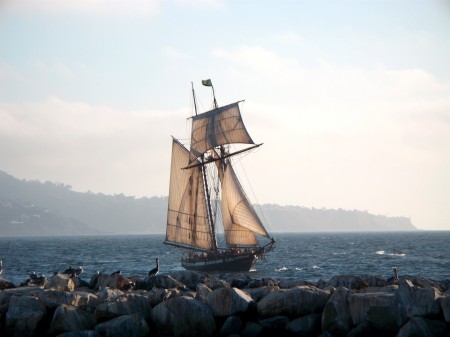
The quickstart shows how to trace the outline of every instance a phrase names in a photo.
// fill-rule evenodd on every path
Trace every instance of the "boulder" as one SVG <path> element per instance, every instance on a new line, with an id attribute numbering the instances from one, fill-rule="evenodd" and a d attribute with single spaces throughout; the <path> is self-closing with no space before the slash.
<path id="1" fill-rule="evenodd" d="M 68 275 L 60 274 L 59 273 L 52 276 L 45 285 L 43 289 L 48 289 L 71 292 L 75 290 L 75 285 L 72 279 Z"/>
<path id="2" fill-rule="evenodd" d="M 12 296 L 9 303 L 8 310 L 5 316 L 5 325 L 6 335 L 12 337 L 19 337 L 38 336 L 42 335 L 41 329 L 42 329 L 41 325 L 46 317 L 46 310 L 44 305 L 39 301 L 37 297 L 27 296 Z"/>
<path id="3" fill-rule="evenodd" d="M 240 336 L 243 337 L 256 337 L 260 335 L 263 329 L 263 327 L 257 323 L 256 322 L 248 321 L 243 329 L 240 333 Z"/>
<path id="4" fill-rule="evenodd" d="M 213 291 L 207 296 L 206 301 L 207 304 L 210 308 L 214 316 L 219 317 L 228 316 L 247 311 L 249 304 L 253 302 L 252 298 L 248 294 L 237 288 L 226 287 L 228 288 L 219 288 Z"/>
<path id="5" fill-rule="evenodd" d="M 400 330 L 395 337 L 413 337 L 417 336 L 424 337 L 447 337 L 449 334 L 445 323 L 441 321 L 435 321 L 420 317 L 414 317 L 406 323 Z"/>
<path id="6" fill-rule="evenodd" d="M 192 290 L 195 290 L 198 283 L 203 283 L 207 275 L 203 273 L 191 271 L 189 270 L 182 270 L 184 271 L 179 271 L 172 274 L 173 278 L 177 280 L 183 284 L 187 287 Z"/>
<path id="7" fill-rule="evenodd" d="M 66 332 L 59 335 L 56 337 L 99 337 L 97 332 L 94 330 L 84 330 L 82 331 Z"/>
<path id="8" fill-rule="evenodd" d="M 256 288 L 246 288 L 242 290 L 244 291 L 250 295 L 255 302 L 257 302 L 261 299 L 270 294 L 274 292 L 276 292 L 281 288 L 278 286 L 264 286 L 266 287 Z"/>
<path id="9" fill-rule="evenodd" d="M 150 313 L 152 308 L 148 299 L 148 298 L 142 295 L 130 293 L 127 293 L 119 297 L 118 297 L 111 301 L 104 302 L 98 305 L 95 311 L 95 315 L 98 322 L 103 321 L 111 319 L 120 316 L 130 315 L 140 312 L 146 321 L 150 319 Z"/>
<path id="10" fill-rule="evenodd" d="M 185 289 L 186 287 L 184 284 L 169 275 L 157 275 L 149 276 L 142 280 L 136 280 L 136 289 L 150 290 L 155 287 L 158 288 L 172 289 L 175 288 Z"/>
<path id="11" fill-rule="evenodd" d="M 99 299 L 96 295 L 86 292 L 80 291 L 68 292 L 57 290 L 51 290 L 47 289 L 42 292 L 37 296 L 42 303 L 49 309 L 53 309 L 63 304 L 75 306 L 95 305 L 99 303 Z"/>
<path id="12" fill-rule="evenodd" d="M 272 278 L 264 278 L 260 279 L 253 279 L 247 284 L 247 288 L 257 288 L 269 286 L 279 286 L 279 281 L 271 279 Z"/>
<path id="13" fill-rule="evenodd" d="M 267 317 L 281 315 L 286 315 L 292 318 L 314 313 L 321 313 L 325 306 L 329 296 L 329 292 L 310 286 L 302 286 L 285 290 L 281 289 L 266 296 L 258 302 L 257 307 L 258 312 L 261 317 Z"/>
<path id="14" fill-rule="evenodd" d="M 446 296 L 441 298 L 441 305 L 445 320 L 448 323 L 450 323 L 450 294 L 446 295 Z"/>
<path id="15" fill-rule="evenodd" d="M 353 292 L 343 287 L 339 287 L 331 296 L 325 306 L 321 319 L 321 325 L 323 331 L 329 331 L 337 335 L 341 336 L 345 336 L 351 329 L 352 325 L 352 321 L 348 299 Z"/>
<path id="16" fill-rule="evenodd" d="M 230 284 L 228 282 L 217 277 L 213 277 L 209 276 L 203 280 L 203 284 L 204 284 L 209 288 L 213 290 L 220 288 L 229 287 L 230 287 Z"/>
<path id="17" fill-rule="evenodd" d="M 286 329 L 296 335 L 303 336 L 317 336 L 321 331 L 321 314 L 311 314 L 293 320 L 286 325 Z"/>
<path id="18" fill-rule="evenodd" d="M 94 275 L 89 284 L 89 287 L 95 290 L 101 290 L 107 288 L 117 289 L 122 290 L 124 287 L 129 285 L 132 280 L 120 274 L 115 274 L 111 275 L 105 274 L 97 274 L 99 275 Z"/>
<path id="19" fill-rule="evenodd" d="M 0 279 L 0 290 L 9 289 L 15 288 L 15 285 L 13 283 L 3 279 Z"/>
<path id="20" fill-rule="evenodd" d="M 192 336 L 211 336 L 216 328 L 215 320 L 209 307 L 201 302 L 191 298 L 181 297 L 176 297 L 163 302 L 154 307 L 151 313 L 151 318 L 159 335 Z"/>
<path id="21" fill-rule="evenodd" d="M 394 293 L 386 293 L 380 292 L 378 293 L 367 293 L 351 294 L 348 298 L 351 316 L 354 324 L 357 325 L 369 323 L 380 330 L 393 332 L 398 330 L 405 322 L 406 318 L 399 304 L 397 297 Z"/>
<path id="22" fill-rule="evenodd" d="M 7 304 L 9 304 L 9 302 L 12 296 L 26 296 L 39 297 L 39 293 L 40 294 L 44 291 L 42 288 L 38 287 L 21 287 L 17 288 L 7 289 L 0 291 L 0 305 Z"/>
<path id="23" fill-rule="evenodd" d="M 157 288 L 153 288 L 152 290 L 142 295 L 148 298 L 149 302 L 152 307 L 172 297 L 173 291 L 167 289 Z"/>
<path id="24" fill-rule="evenodd" d="M 100 301 L 111 301 L 115 299 L 124 295 L 125 293 L 122 291 L 118 289 L 103 288 L 100 292 L 97 292 L 97 295 Z"/>
<path id="25" fill-rule="evenodd" d="M 365 288 L 369 286 L 368 282 L 363 278 L 359 276 L 351 275 L 334 275 L 328 282 L 327 281 L 323 287 L 324 288 L 335 287 L 333 288 L 344 287 L 348 289 L 357 290 L 359 290 Z"/>
<path id="26" fill-rule="evenodd" d="M 120 316 L 106 322 L 99 324 L 95 327 L 95 331 L 101 336 L 112 337 L 143 337 L 149 335 L 150 329 L 147 323 L 140 313 L 135 313 L 137 314 Z"/>
<path id="27" fill-rule="evenodd" d="M 275 317 L 271 317 L 264 319 L 259 320 L 258 323 L 260 325 L 264 328 L 272 330 L 281 330 L 285 329 L 287 323 L 289 322 L 289 318 L 286 316 L 273 316 Z"/>
<path id="28" fill-rule="evenodd" d="M 93 329 L 96 323 L 96 319 L 94 314 L 86 311 L 74 306 L 62 304 L 57 308 L 54 313 L 52 321 L 49 329 L 48 334 L 52 335 L 56 335 L 65 332 L 77 331 Z"/>
<path id="29" fill-rule="evenodd" d="M 432 318 L 438 317 L 442 310 L 440 302 L 442 295 L 438 289 L 430 285 L 429 285 L 424 288 L 414 285 L 412 281 L 401 278 L 399 283 L 399 287 L 397 293 L 403 306 L 408 318 L 411 318 L 417 316 Z"/>
<path id="30" fill-rule="evenodd" d="M 243 324 L 242 319 L 237 315 L 233 315 L 227 317 L 220 330 L 220 335 L 223 336 L 227 336 L 237 332 L 242 328 Z"/>
<path id="31" fill-rule="evenodd" d="M 205 285 L 201 283 L 198 283 L 196 287 L 196 294 L 195 298 L 200 301 L 204 303 L 206 303 L 207 296 L 213 291 Z"/>

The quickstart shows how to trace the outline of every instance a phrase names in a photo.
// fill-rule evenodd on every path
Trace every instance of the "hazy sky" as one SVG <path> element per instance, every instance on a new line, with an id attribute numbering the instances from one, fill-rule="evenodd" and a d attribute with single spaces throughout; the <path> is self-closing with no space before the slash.
<path id="1" fill-rule="evenodd" d="M 329 1 L 108 0 L 1 0 L 0 5 L 0 169 L 20 178 L 56 181 L 71 185 L 74 190 L 141 196 L 168 195 L 171 135 L 187 139 L 189 127 L 186 118 L 192 114 L 191 81 L 195 83 L 201 110 L 209 109 L 211 102 L 210 89 L 200 85 L 200 79 L 212 78 L 220 106 L 243 98 L 242 113 L 250 134 L 262 147 L 242 160 L 258 203 L 274 203 L 317 207 L 366 210 L 376 214 L 410 217 L 415 226 L 425 229 L 450 229 L 450 4 L 447 0 Z"/>

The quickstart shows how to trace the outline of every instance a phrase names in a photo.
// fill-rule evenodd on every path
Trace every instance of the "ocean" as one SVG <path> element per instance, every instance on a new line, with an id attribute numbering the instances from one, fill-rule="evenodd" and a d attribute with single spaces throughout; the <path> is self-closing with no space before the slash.
<path id="1" fill-rule="evenodd" d="M 295 279 L 315 282 L 321 279 L 327 280 L 337 274 L 366 274 L 392 276 L 392 267 L 397 267 L 399 275 L 418 275 L 437 280 L 450 279 L 450 231 L 416 231 L 406 232 L 375 233 L 371 232 L 345 233 L 274 233 L 276 247 L 265 259 L 258 261 L 255 270 L 250 271 L 249 275 L 254 278 Z M 110 273 L 119 270 L 126 276 L 138 275 L 145 277 L 150 269 L 155 268 L 155 257 L 160 259 L 160 273 L 169 273 L 183 269 L 180 263 L 182 250 L 162 243 L 165 235 L 91 235 L 85 236 L 39 237 L 0 237 L 0 258 L 3 262 L 4 272 L 2 278 L 18 284 L 26 280 L 31 272 L 51 276 L 56 270 L 63 271 L 70 266 L 82 266 L 85 272 L 81 277 L 88 282 L 95 271 Z"/>

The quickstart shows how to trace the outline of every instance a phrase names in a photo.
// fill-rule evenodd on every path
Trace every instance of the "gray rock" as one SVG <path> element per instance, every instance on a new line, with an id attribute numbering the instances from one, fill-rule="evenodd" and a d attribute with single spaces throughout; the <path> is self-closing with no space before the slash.
<path id="1" fill-rule="evenodd" d="M 289 321 L 289 318 L 286 316 L 273 316 L 275 317 L 271 317 L 264 319 L 258 321 L 258 322 L 263 328 L 272 329 L 278 330 L 285 329 L 286 325 Z"/>
<path id="2" fill-rule="evenodd" d="M 169 275 L 163 275 L 159 274 L 157 275 L 149 276 L 142 280 L 137 280 L 136 285 L 136 289 L 150 290 L 155 287 L 158 288 L 170 289 L 177 288 L 187 288 L 184 284 Z"/>
<path id="3" fill-rule="evenodd" d="M 146 294 L 142 294 L 146 297 L 147 297 L 152 307 L 172 297 L 173 291 L 167 289 L 157 288 L 153 288 Z"/>
<path id="4" fill-rule="evenodd" d="M 57 274 L 52 276 L 45 285 L 44 288 L 47 289 L 57 290 L 62 291 L 66 291 L 70 292 L 75 290 L 75 285 L 73 281 L 69 276 L 62 274 Z"/>
<path id="5" fill-rule="evenodd" d="M 245 326 L 243 330 L 240 332 L 240 336 L 243 337 L 256 337 L 260 335 L 260 334 L 263 329 L 263 327 L 257 323 L 249 321 L 248 321 Z"/>
<path id="6" fill-rule="evenodd" d="M 100 301 L 96 295 L 87 292 L 81 291 L 68 292 L 57 290 L 50 290 L 48 289 L 38 294 L 39 300 L 49 309 L 53 309 L 63 304 L 75 306 L 97 305 Z"/>
<path id="7" fill-rule="evenodd" d="M 296 335 L 305 336 L 316 336 L 320 333 L 321 329 L 321 314 L 311 314 L 293 320 L 286 325 L 286 330 L 290 331 Z"/>
<path id="8" fill-rule="evenodd" d="M 13 283 L 6 280 L 0 278 L 0 290 L 9 289 L 15 288 L 15 285 Z"/>
<path id="9" fill-rule="evenodd" d="M 7 289 L 0 291 L 0 305 L 7 304 L 9 304 L 9 302 L 12 296 L 27 296 L 38 297 L 40 296 L 38 295 L 44 291 L 42 288 L 38 287 L 18 287 L 20 288 Z"/>
<path id="10" fill-rule="evenodd" d="M 345 336 L 351 329 L 352 325 L 352 321 L 348 299 L 353 292 L 343 287 L 339 287 L 332 295 L 326 304 L 322 316 L 321 321 L 322 331 L 329 331 L 337 335 L 341 335 Z"/>
<path id="11" fill-rule="evenodd" d="M 104 302 L 98 305 L 95 311 L 95 315 L 98 321 L 103 321 L 111 319 L 119 316 L 130 315 L 140 312 L 144 318 L 144 319 L 149 320 L 152 307 L 148 298 L 142 295 L 130 293 L 127 293 L 112 300 L 113 301 Z"/>
<path id="12" fill-rule="evenodd" d="M 246 288 L 242 290 L 244 291 L 250 295 L 255 302 L 257 302 L 261 299 L 270 294 L 274 292 L 276 292 L 281 288 L 278 286 L 264 286 L 266 287 L 256 288 Z"/>
<path id="13" fill-rule="evenodd" d="M 446 296 L 441 298 L 441 305 L 445 320 L 448 323 L 450 323 L 450 294 L 446 295 Z"/>
<path id="14" fill-rule="evenodd" d="M 97 293 L 97 296 L 100 301 L 111 301 L 115 299 L 124 295 L 125 293 L 122 291 L 118 289 L 115 289 L 105 288 L 103 289 Z"/>
<path id="15" fill-rule="evenodd" d="M 400 330 L 396 336 L 397 337 L 414 337 L 418 336 L 423 337 L 447 337 L 449 334 L 445 323 L 441 321 L 433 321 L 425 318 L 419 317 L 414 317 L 406 323 Z"/>
<path id="16" fill-rule="evenodd" d="M 213 291 L 204 284 L 200 283 L 198 283 L 196 287 L 196 294 L 195 299 L 196 299 L 204 303 L 206 303 L 207 298 L 210 293 Z"/>
<path id="17" fill-rule="evenodd" d="M 49 329 L 48 334 L 53 335 L 59 334 L 65 332 L 70 332 L 93 329 L 95 327 L 96 321 L 95 315 L 77 307 L 63 304 L 56 309 Z"/>
<path id="18" fill-rule="evenodd" d="M 102 290 L 106 288 L 117 289 L 121 290 L 129 284 L 132 280 L 120 274 L 109 275 L 107 274 L 97 274 L 99 275 L 94 275 L 90 282 L 90 287 L 95 290 Z"/>
<path id="19" fill-rule="evenodd" d="M 59 335 L 56 337 L 99 337 L 98 333 L 94 330 L 84 330 L 82 331 L 66 332 Z"/>
<path id="20" fill-rule="evenodd" d="M 219 288 L 213 291 L 207 296 L 206 303 L 210 308 L 214 316 L 219 317 L 228 316 L 247 311 L 249 304 L 253 302 L 252 298 L 248 294 L 237 288 L 226 287 L 228 288 Z"/>
<path id="21" fill-rule="evenodd" d="M 364 288 L 369 287 L 369 286 L 368 282 L 361 277 L 360 276 L 352 275 L 335 275 L 324 285 L 325 289 L 327 287 L 335 287 L 333 288 L 343 287 L 354 290 L 359 290 Z"/>
<path id="22" fill-rule="evenodd" d="M 399 287 L 397 293 L 401 301 L 407 316 L 409 318 L 416 316 L 427 317 L 429 318 L 438 317 L 442 310 L 440 302 L 442 295 L 439 290 L 432 286 L 428 286 L 424 288 L 414 285 L 412 281 L 400 278 Z"/>
<path id="23" fill-rule="evenodd" d="M 226 281 L 213 276 L 208 276 L 203 280 L 203 284 L 204 284 L 209 288 L 213 290 L 226 287 L 230 287 L 230 284 Z"/>
<path id="24" fill-rule="evenodd" d="M 154 307 L 151 313 L 151 318 L 156 328 L 159 335 L 192 336 L 212 336 L 216 326 L 214 318 L 209 307 L 201 302 L 191 298 L 181 297 L 176 297 L 163 302 Z"/>
<path id="25" fill-rule="evenodd" d="M 146 336 L 150 333 L 150 329 L 148 325 L 145 320 L 140 313 L 135 313 L 137 314 L 121 316 L 100 324 L 95 327 L 95 331 L 101 336 L 110 337 L 142 337 Z"/>
<path id="26" fill-rule="evenodd" d="M 384 293 L 363 293 L 350 295 L 348 299 L 352 320 L 355 325 L 370 323 L 374 325 L 378 329 L 385 331 L 396 331 L 403 325 L 406 320 L 406 317 L 401 309 L 396 295 L 392 293 Z"/>
<path id="27" fill-rule="evenodd" d="M 176 272 L 172 274 L 173 278 L 177 280 L 183 284 L 187 287 L 192 290 L 195 290 L 198 283 L 203 283 L 207 275 L 203 273 L 186 270 Z"/>
<path id="28" fill-rule="evenodd" d="M 6 336 L 17 337 L 39 336 L 40 334 L 41 324 L 44 320 L 46 316 L 46 310 L 44 305 L 39 301 L 37 297 L 25 296 L 12 296 L 9 303 L 8 310 L 6 313 L 5 324 Z"/>
<path id="29" fill-rule="evenodd" d="M 242 328 L 243 324 L 242 319 L 238 316 L 236 315 L 232 315 L 227 318 L 223 324 L 221 329 L 220 330 L 220 335 L 223 336 L 227 336 L 237 332 Z"/>
<path id="30" fill-rule="evenodd" d="M 297 317 L 313 313 L 321 313 L 325 306 L 329 296 L 329 292 L 310 286 L 302 286 L 300 287 L 284 290 L 281 289 L 277 292 L 272 293 L 263 298 L 258 302 L 257 307 L 258 312 L 261 317 L 267 317 L 281 315 L 286 315 L 290 317 Z"/>

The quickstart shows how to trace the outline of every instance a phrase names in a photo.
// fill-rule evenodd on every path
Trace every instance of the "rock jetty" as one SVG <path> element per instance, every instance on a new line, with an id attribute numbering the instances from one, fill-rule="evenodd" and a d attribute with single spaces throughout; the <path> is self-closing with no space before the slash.
<path id="1" fill-rule="evenodd" d="M 354 337 L 364 336 L 403 337 L 421 336 L 428 337 L 450 337 L 450 280 L 436 281 L 417 276 L 401 276 L 397 279 L 386 279 L 381 276 L 338 275 L 327 281 L 321 280 L 315 283 L 300 281 L 281 281 L 273 279 L 254 279 L 245 274 L 206 274 L 188 271 L 181 271 L 170 274 L 160 274 L 144 278 L 126 277 L 117 272 L 111 275 L 95 274 L 88 283 L 75 275 L 56 274 L 38 284 L 27 282 L 18 287 L 8 281 L 0 280 L 0 336 L 22 337 L 49 336 L 74 337 L 121 336 L 220 336 L 227 337 L 287 336 Z"/>

